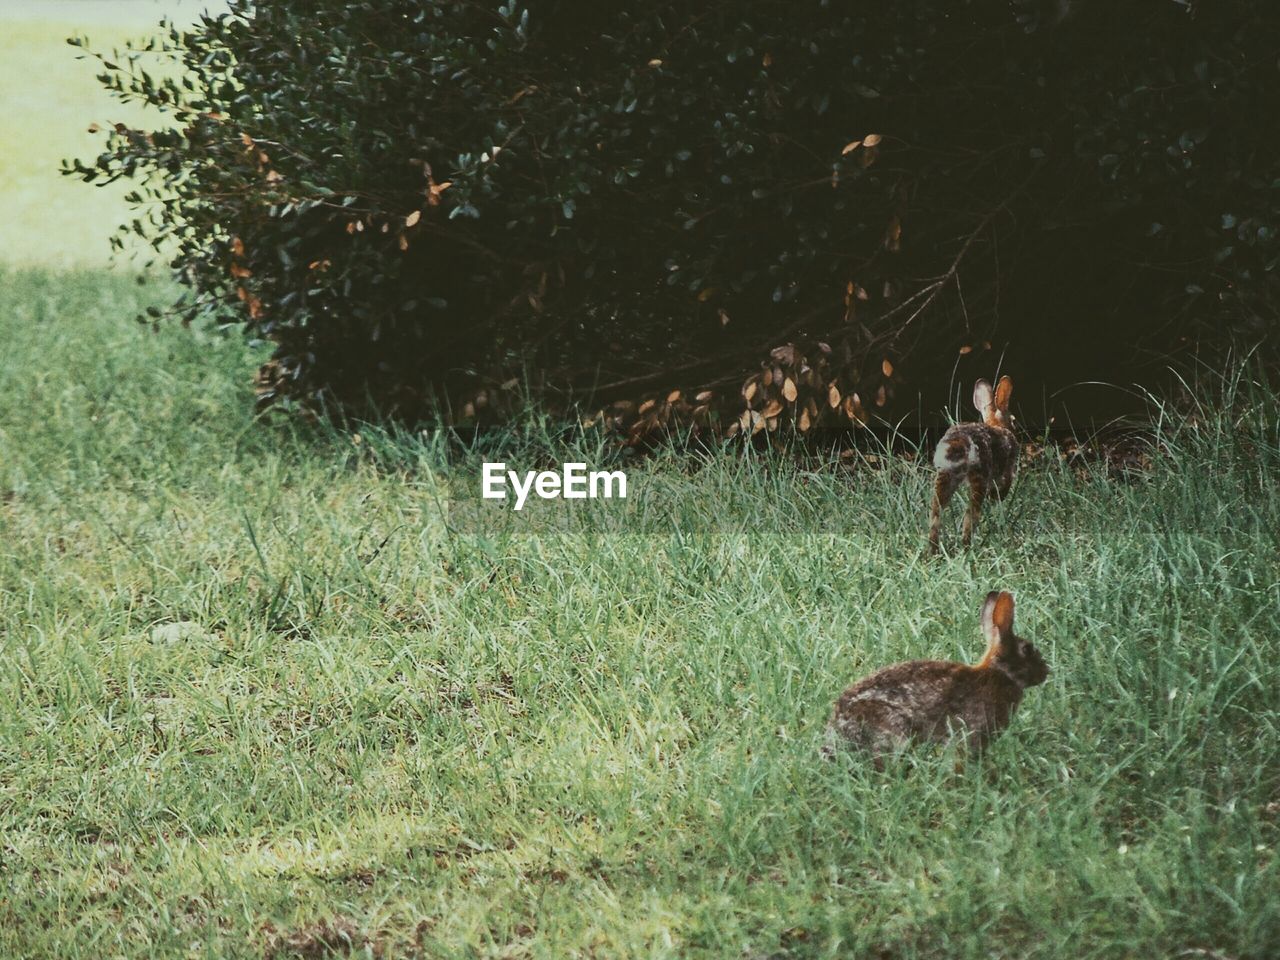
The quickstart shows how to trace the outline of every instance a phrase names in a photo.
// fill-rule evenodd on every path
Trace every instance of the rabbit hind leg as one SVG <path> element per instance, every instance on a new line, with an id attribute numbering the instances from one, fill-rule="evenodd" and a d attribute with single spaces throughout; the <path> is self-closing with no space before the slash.
<path id="1" fill-rule="evenodd" d="M 901 711 L 881 701 L 873 700 L 861 700 L 844 706 L 831 721 L 830 730 L 845 744 L 869 755 L 876 769 L 883 770 L 883 757 L 906 744 L 910 738 L 911 732 L 909 723 Z"/>
<path id="2" fill-rule="evenodd" d="M 970 496 L 969 505 L 965 515 L 963 528 L 962 541 L 965 548 L 971 545 L 973 531 L 979 522 L 989 480 L 985 477 L 973 472 L 969 476 L 970 486 Z"/>
<path id="3" fill-rule="evenodd" d="M 959 483 L 961 475 L 958 471 L 946 470 L 938 473 L 935 483 L 932 501 L 929 535 L 929 553 L 936 553 L 939 548 L 941 529 L 942 515 L 950 501 Z"/>

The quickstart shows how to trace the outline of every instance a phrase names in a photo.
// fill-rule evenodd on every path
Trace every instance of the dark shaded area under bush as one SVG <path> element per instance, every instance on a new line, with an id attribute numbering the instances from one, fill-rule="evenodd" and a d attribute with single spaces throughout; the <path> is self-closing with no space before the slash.
<path id="1" fill-rule="evenodd" d="M 185 82 L 150 76 L 130 51 L 103 58 L 105 84 L 173 111 L 175 130 L 110 129 L 104 154 L 67 170 L 93 182 L 135 177 L 144 212 L 127 230 L 179 244 L 172 266 L 189 291 L 182 315 L 227 318 L 278 345 L 258 384 L 263 400 L 419 417 L 440 402 L 454 421 L 494 420 L 527 382 L 549 403 L 611 404 L 615 421 L 637 438 L 668 425 L 728 426 L 747 408 L 805 432 L 883 419 L 927 420 L 998 367 L 1015 375 L 1024 423 L 1046 420 L 1067 404 L 1076 418 L 1111 417 L 1131 401 L 1114 388 L 1068 387 L 1081 381 L 1156 384 L 1169 360 L 1276 339 L 1280 213 L 1280 10 L 1268 0 L 825 3 L 506 4 L 270 0 L 169 33 L 168 47 L 185 62 Z"/>

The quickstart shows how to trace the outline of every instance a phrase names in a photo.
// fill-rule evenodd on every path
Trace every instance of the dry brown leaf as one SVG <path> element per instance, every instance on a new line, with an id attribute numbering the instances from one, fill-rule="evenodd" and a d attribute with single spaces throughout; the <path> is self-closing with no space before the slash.
<path id="1" fill-rule="evenodd" d="M 398 238 L 398 246 L 401 251 L 407 251 L 409 247 L 409 242 L 407 238 L 404 234 L 400 234 Z"/>
<path id="2" fill-rule="evenodd" d="M 878 407 L 882 407 L 886 404 L 887 396 L 885 385 L 881 384 L 877 391 L 875 403 Z"/>
<path id="3" fill-rule="evenodd" d="M 722 327 L 727 326 L 730 321 L 730 317 L 722 307 L 718 312 L 718 316 Z"/>
<path id="4" fill-rule="evenodd" d="M 966 355 L 972 352 L 972 346 L 967 344 L 959 347 L 959 355 Z"/>
<path id="5" fill-rule="evenodd" d="M 873 147 L 878 145 L 882 139 L 881 135 L 877 134 L 869 134 L 864 138 L 863 143 L 868 147 Z"/>
<path id="6" fill-rule="evenodd" d="M 666 399 L 666 403 L 673 403 L 681 399 L 682 395 L 682 390 L 676 389 L 669 393 Z"/>
<path id="7" fill-rule="evenodd" d="M 410 228 L 416 225 L 421 219 L 421 210 L 413 210 L 405 219 L 405 224 L 406 228 Z"/>
<path id="8" fill-rule="evenodd" d="M 801 414 L 798 423 L 798 428 L 802 433 L 807 432 L 811 425 L 810 415 L 807 409 L 804 409 Z"/>
<path id="9" fill-rule="evenodd" d="M 713 391 L 705 390 L 698 393 L 695 398 L 698 403 L 705 403 L 711 400 L 714 396 Z"/>
<path id="10" fill-rule="evenodd" d="M 862 405 L 859 395 L 855 392 L 850 397 L 846 398 L 847 409 L 851 419 L 856 425 L 864 426 L 867 419 L 865 410 Z"/>
<path id="11" fill-rule="evenodd" d="M 658 67 L 663 64 L 663 60 L 659 58 L 653 58 L 648 61 L 647 65 L 650 67 Z"/>
<path id="12" fill-rule="evenodd" d="M 266 175 L 265 178 L 268 183 L 276 183 L 284 180 L 283 176 L 274 170 L 269 170 Z"/>
<path id="13" fill-rule="evenodd" d="M 329 259 L 315 260 L 309 264 L 309 269 L 323 271 L 327 270 L 331 266 L 331 262 Z"/>
<path id="14" fill-rule="evenodd" d="M 230 268 L 230 272 L 233 277 L 239 279 L 251 277 L 253 275 L 251 270 L 239 264 L 233 263 Z"/>
<path id="15" fill-rule="evenodd" d="M 886 358 L 882 360 L 882 372 L 885 377 L 892 377 L 894 370 L 893 365 L 889 359 Z"/>
<path id="16" fill-rule="evenodd" d="M 452 181 L 446 181 L 438 183 L 429 178 L 429 183 L 426 196 L 430 206 L 437 206 L 440 202 L 440 194 L 451 186 Z"/>
<path id="17" fill-rule="evenodd" d="M 773 371 L 771 368 L 766 370 L 762 376 L 762 384 L 767 387 L 773 383 L 774 377 Z"/>
<path id="18" fill-rule="evenodd" d="M 236 236 L 232 238 L 232 251 L 234 256 L 239 257 L 243 257 L 245 253 L 245 247 L 240 237 Z"/>
<path id="19" fill-rule="evenodd" d="M 783 394 L 789 403 L 796 400 L 798 393 L 795 382 L 788 376 L 784 381 L 782 389 Z"/>
<path id="20" fill-rule="evenodd" d="M 642 416 L 656 405 L 656 399 L 650 399 L 643 402 L 640 406 L 637 412 L 638 415 Z"/>
<path id="21" fill-rule="evenodd" d="M 742 392 L 747 403 L 750 403 L 756 392 L 759 385 L 754 377 L 748 380 L 744 385 Z"/>
<path id="22" fill-rule="evenodd" d="M 833 382 L 829 385 L 828 392 L 828 403 L 831 409 L 836 409 L 839 405 L 841 401 L 841 394 L 835 382 Z"/>
<path id="23" fill-rule="evenodd" d="M 760 411 L 761 415 L 767 418 L 775 417 L 783 411 L 783 405 L 777 399 L 773 399 Z"/>
<path id="24" fill-rule="evenodd" d="M 768 68 L 772 66 L 773 62 L 773 58 L 771 53 L 767 52 L 762 56 L 762 63 L 763 67 Z"/>
<path id="25" fill-rule="evenodd" d="M 894 252 L 900 250 L 901 234 L 902 230 L 900 220 L 895 214 L 890 220 L 887 227 L 884 242 L 885 249 Z"/>
<path id="26" fill-rule="evenodd" d="M 846 144 L 842 149 L 841 154 L 842 156 L 850 153 L 864 143 L 862 140 L 856 140 Z"/>

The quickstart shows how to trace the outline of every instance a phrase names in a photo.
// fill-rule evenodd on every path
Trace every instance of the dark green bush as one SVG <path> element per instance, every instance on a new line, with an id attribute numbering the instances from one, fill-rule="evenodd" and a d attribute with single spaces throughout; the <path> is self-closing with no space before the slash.
<path id="1" fill-rule="evenodd" d="M 746 0 L 735 3 L 484 3 L 411 0 L 233 0 L 231 12 L 167 34 L 180 80 L 148 75 L 137 50 L 104 58 L 103 81 L 121 96 L 145 99 L 172 112 L 174 127 L 143 132 L 116 126 L 97 161 L 67 167 L 90 182 L 135 177 L 146 213 L 128 227 L 175 254 L 171 266 L 189 289 L 184 315 L 231 317 L 278 346 L 260 387 L 264 399 L 395 409 L 412 417 L 441 397 L 470 417 L 475 394 L 516 377 L 571 397 L 617 398 L 712 386 L 740 407 L 742 378 L 788 340 L 800 346 L 795 369 L 823 365 L 809 392 L 821 402 L 831 382 L 890 413 L 920 386 L 995 368 L 988 342 L 1030 383 L 1127 375 L 1137 354 L 1164 356 L 1205 330 L 1261 336 L 1275 331 L 1279 215 L 1280 15 L 1273 0 L 1051 2 L 904 0 L 894 3 Z M 795 416 L 807 400 L 772 393 Z"/>

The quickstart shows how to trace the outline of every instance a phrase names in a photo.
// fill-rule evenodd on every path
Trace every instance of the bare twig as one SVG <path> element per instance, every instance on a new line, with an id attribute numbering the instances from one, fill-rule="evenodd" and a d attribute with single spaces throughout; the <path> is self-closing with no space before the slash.
<path id="1" fill-rule="evenodd" d="M 954 280 L 958 284 L 958 271 L 973 244 L 999 214 L 1007 210 L 1008 206 L 1030 183 L 1039 170 L 1033 170 L 1013 191 L 987 213 L 968 236 L 945 273 L 904 302 L 879 318 L 883 320 L 900 312 L 922 293 L 928 292 L 927 298 L 907 319 L 893 330 L 885 332 L 875 339 L 873 343 L 896 338 L 931 306 L 944 289 Z"/>
<path id="2" fill-rule="evenodd" d="M 872 345 L 896 338 L 929 309 L 951 282 L 958 282 L 959 269 L 976 241 L 1000 213 L 1006 211 L 1013 200 L 1026 189 L 1038 171 L 1034 171 L 995 206 L 990 209 L 968 235 L 945 272 L 914 293 L 904 301 L 876 319 L 882 322 L 903 313 L 923 297 L 924 299 L 902 323 L 874 338 Z M 753 356 L 781 342 L 811 322 L 831 306 L 825 305 L 807 313 L 780 330 L 774 331 L 752 347 L 720 353 L 689 363 L 674 367 L 666 367 L 652 373 L 633 376 L 596 386 L 595 391 L 605 391 L 657 382 L 674 374 L 685 373 L 742 356 Z"/>

